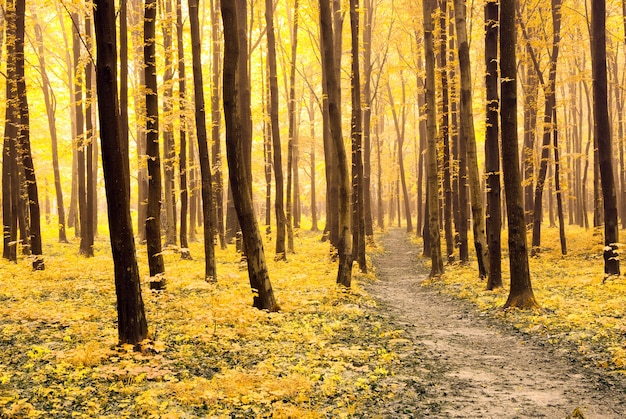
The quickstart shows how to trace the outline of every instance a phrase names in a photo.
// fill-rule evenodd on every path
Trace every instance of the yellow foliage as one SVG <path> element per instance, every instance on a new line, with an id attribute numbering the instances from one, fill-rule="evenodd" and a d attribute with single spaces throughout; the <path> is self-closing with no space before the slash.
<path id="1" fill-rule="evenodd" d="M 145 352 L 135 352 L 132 345 L 115 346 L 117 337 L 113 267 L 106 241 L 96 241 L 96 257 L 88 259 L 77 256 L 77 244 L 63 245 L 48 239 L 46 271 L 32 272 L 28 262 L 0 262 L 0 332 L 0 415 L 10 417 L 26 416 L 103 418 L 146 417 L 274 417 L 293 418 L 347 417 L 363 410 L 369 400 L 389 397 L 391 390 L 381 381 L 392 374 L 398 358 L 393 351 L 404 331 L 394 330 L 370 310 L 377 305 L 358 284 L 373 277 L 354 273 L 353 288 L 347 289 L 335 285 L 337 265 L 329 260 L 328 243 L 322 243 L 319 235 L 301 231 L 296 235 L 297 254 L 289 254 L 287 263 L 268 258 L 270 278 L 282 312 L 270 313 L 254 309 L 247 273 L 233 249 L 217 250 L 218 283 L 207 283 L 203 278 L 204 266 L 201 243 L 191 243 L 192 261 L 182 260 L 175 251 L 164 251 L 168 289 L 164 292 L 149 292 L 145 246 L 137 247 L 150 337 L 141 345 Z"/>

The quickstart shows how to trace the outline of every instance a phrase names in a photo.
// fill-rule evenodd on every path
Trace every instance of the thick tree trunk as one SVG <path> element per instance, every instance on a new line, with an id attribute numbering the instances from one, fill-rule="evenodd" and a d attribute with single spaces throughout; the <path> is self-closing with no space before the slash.
<path id="1" fill-rule="evenodd" d="M 337 74 L 335 51 L 333 47 L 333 30 L 331 24 L 331 14 L 329 0 L 320 0 L 320 22 L 323 51 L 323 68 L 328 96 L 328 110 L 332 149 L 336 157 L 337 168 L 336 179 L 338 187 L 339 208 L 338 217 L 338 229 L 339 237 L 337 249 L 339 256 L 339 266 L 337 278 L 337 283 L 347 287 L 351 286 L 352 256 L 352 248 L 350 205 L 350 185 L 351 185 L 346 153 L 343 142 L 341 126 L 341 116 L 339 86 Z"/>
<path id="2" fill-rule="evenodd" d="M 244 147 L 241 136 L 241 119 L 239 107 L 238 76 L 239 52 L 239 45 L 237 31 L 238 26 L 237 9 L 233 2 L 221 1 L 221 8 L 223 21 L 225 46 L 224 51 L 223 82 L 223 95 L 226 130 L 226 143 L 230 182 L 232 186 L 233 196 L 239 220 L 242 230 L 246 251 L 249 275 L 251 287 L 254 293 L 254 307 L 270 311 L 280 310 L 274 296 L 265 260 L 262 238 L 254 211 L 249 177 L 245 165 L 244 154 Z"/>
<path id="3" fill-rule="evenodd" d="M 594 135 L 596 139 L 602 190 L 602 195 L 604 207 L 604 269 L 606 275 L 619 275 L 621 270 L 617 250 L 619 239 L 616 195 L 612 164 L 612 157 L 611 130 L 608 112 L 607 101 L 606 47 L 606 3 L 602 0 L 592 0 L 591 27 L 592 74 L 593 84 L 593 112 L 595 124 Z"/>
<path id="4" fill-rule="evenodd" d="M 144 47 L 145 76 L 146 84 L 146 148 L 148 175 L 149 180 L 148 187 L 148 203 L 145 223 L 148 259 L 150 275 L 150 288 L 159 290 L 165 288 L 165 271 L 161 241 L 161 171 L 159 145 L 159 116 L 157 87 L 155 37 L 157 4 L 155 0 L 147 0 L 145 4 L 144 35 L 145 42 Z"/>
<path id="5" fill-rule="evenodd" d="M 507 214 L 508 218 L 509 252 L 511 283 L 509 295 L 504 307 L 532 308 L 537 305 L 531 285 L 528 257 L 527 243 L 520 170 L 517 131 L 517 94 L 516 49 L 515 0 L 500 0 L 500 55 L 501 105 L 502 161 Z"/>
<path id="6" fill-rule="evenodd" d="M 192 63 L 194 83 L 195 103 L 195 117 L 198 149 L 200 164 L 204 242 L 205 254 L 205 279 L 212 282 L 217 280 L 215 252 L 213 240 L 215 232 L 213 209 L 212 177 L 207 140 L 207 136 L 202 72 L 201 49 L 200 32 L 198 14 L 198 0 L 190 0 L 189 5 L 189 12 L 192 42 Z"/>
<path id="7" fill-rule="evenodd" d="M 502 225 L 501 214 L 499 132 L 498 62 L 498 30 L 499 10 L 497 1 L 487 1 L 485 8 L 485 23 L 486 31 L 485 35 L 486 93 L 487 105 L 486 114 L 485 161 L 487 192 L 487 208 L 486 229 L 490 261 L 487 289 L 491 290 L 502 287 L 501 257 L 501 231 Z"/>
<path id="8" fill-rule="evenodd" d="M 40 221 L 40 210 L 37 184 L 31 151 L 30 140 L 30 124 L 24 65 L 25 63 L 24 51 L 25 29 L 25 0 L 15 0 L 15 7 L 16 13 L 15 64 L 17 84 L 17 98 L 19 105 L 19 119 L 20 123 L 17 141 L 21 162 L 23 166 L 27 197 L 30 225 L 29 231 L 30 237 L 30 249 L 33 257 L 32 266 L 34 270 L 43 270 L 45 266 L 42 253 L 42 243 Z"/>
<path id="9" fill-rule="evenodd" d="M 120 126 L 117 96 L 117 50 L 115 36 L 115 5 L 113 0 L 95 0 L 94 16 L 97 51 L 97 87 L 103 167 L 109 218 L 109 225 L 113 259 L 114 263 L 117 301 L 119 343 L 138 344 L 147 337 L 148 331 L 141 293 L 139 273 L 136 259 L 129 198 L 125 176 L 120 139 Z"/>
<path id="10" fill-rule="evenodd" d="M 488 275 L 489 269 L 489 256 L 486 239 L 484 209 L 478 166 L 472 108 L 472 100 L 469 46 L 467 37 L 465 4 L 464 0 L 455 0 L 455 13 L 461 82 L 460 118 L 461 130 L 460 141 L 466 144 L 466 155 L 473 227 L 474 241 L 477 257 L 479 275 L 482 278 Z"/>
<path id="11" fill-rule="evenodd" d="M 436 7 L 436 0 L 425 0 L 423 4 L 424 37 L 426 79 L 427 133 L 428 142 L 427 151 L 427 196 L 428 218 L 428 230 L 430 245 L 431 271 L 429 276 L 434 277 L 442 275 L 444 271 L 441 250 L 439 206 L 439 195 L 438 191 L 439 179 L 437 168 L 436 109 L 434 39 L 434 26 L 432 18 L 432 14 Z"/>

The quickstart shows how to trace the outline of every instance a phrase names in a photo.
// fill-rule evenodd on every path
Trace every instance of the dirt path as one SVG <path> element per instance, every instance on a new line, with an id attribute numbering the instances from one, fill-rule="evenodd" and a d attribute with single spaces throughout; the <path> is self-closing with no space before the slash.
<path id="1" fill-rule="evenodd" d="M 581 417 L 575 415 L 576 408 L 587 418 L 626 418 L 626 387 L 600 372 L 584 368 L 575 355 L 563 348 L 546 346 L 539 340 L 522 335 L 470 307 L 464 302 L 447 297 L 420 285 L 429 271 L 429 262 L 419 256 L 420 250 L 407 241 L 407 237 L 403 230 L 393 228 L 383 239 L 385 253 L 373 259 L 380 280 L 365 286 L 379 302 L 385 318 L 401 329 L 405 329 L 407 339 L 397 339 L 395 350 L 399 353 L 400 361 L 394 379 L 398 386 L 398 400 L 382 409 L 385 417 L 517 418 L 550 418 Z"/>

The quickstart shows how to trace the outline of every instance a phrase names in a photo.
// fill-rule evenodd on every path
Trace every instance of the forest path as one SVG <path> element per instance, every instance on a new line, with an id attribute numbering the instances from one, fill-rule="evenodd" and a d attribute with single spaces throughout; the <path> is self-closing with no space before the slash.
<path id="1" fill-rule="evenodd" d="M 606 374 L 585 368 L 577 357 L 565 348 L 560 348 L 518 333 L 487 314 L 481 313 L 464 302 L 441 294 L 420 284 L 428 275 L 430 261 L 421 257 L 421 249 L 410 242 L 404 229 L 390 229 L 382 239 L 385 252 L 375 256 L 373 262 L 377 270 L 378 281 L 365 284 L 365 288 L 379 303 L 383 318 L 406 332 L 405 339 L 396 339 L 394 349 L 399 355 L 398 368 L 394 369 L 394 381 L 399 385 L 397 401 L 382 408 L 384 417 L 523 418 L 562 418 L 569 417 L 602 418 L 626 418 L 626 388 L 613 384 Z M 575 415 L 579 410 L 584 416 Z"/>

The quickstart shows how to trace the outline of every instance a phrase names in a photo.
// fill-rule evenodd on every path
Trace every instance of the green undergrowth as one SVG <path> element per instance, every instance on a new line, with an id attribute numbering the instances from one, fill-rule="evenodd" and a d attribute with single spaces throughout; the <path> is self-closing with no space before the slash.
<path id="1" fill-rule="evenodd" d="M 288 255 L 289 262 L 273 262 L 272 242 L 266 243 L 270 276 L 281 311 L 273 314 L 251 308 L 252 297 L 245 267 L 231 245 L 227 251 L 218 250 L 218 282 L 214 284 L 203 281 L 204 264 L 200 243 L 191 243 L 192 261 L 182 260 L 174 249 L 165 250 L 167 291 L 149 292 L 145 246 L 138 245 L 139 263 L 144 280 L 142 288 L 151 337 L 141 353 L 116 345 L 117 337 L 113 267 L 107 240 L 97 240 L 94 259 L 79 257 L 77 244 L 60 244 L 49 241 L 45 249 L 46 271 L 32 272 L 27 258 L 15 264 L 0 261 L 0 417 L 176 418 L 211 417 L 310 417 L 350 417 L 368 410 L 368 406 L 396 397 L 388 379 L 399 361 L 390 341 L 402 336 L 403 330 L 392 330 L 374 310 L 376 304 L 361 288 L 358 282 L 371 279 L 355 272 L 351 290 L 336 286 L 336 264 L 329 261 L 328 244 L 320 241 L 321 235 L 302 231 L 296 233 L 296 254 Z"/>
<path id="2" fill-rule="evenodd" d="M 567 226 L 567 255 L 562 255 L 559 242 L 558 229 L 544 229 L 542 240 L 543 246 L 538 256 L 529 259 L 533 290 L 540 308 L 532 310 L 501 310 L 508 296 L 510 273 L 507 253 L 504 248 L 502 263 L 504 287 L 493 291 L 486 291 L 486 282 L 478 278 L 476 262 L 473 258 L 469 264 L 454 263 L 445 266 L 445 274 L 440 278 L 427 281 L 428 286 L 434 287 L 444 293 L 468 300 L 480 310 L 503 320 L 522 332 L 542 336 L 551 344 L 561 344 L 575 348 L 588 364 L 605 368 L 609 373 L 626 376 L 626 280 L 624 276 L 604 278 L 602 235 L 577 227 Z M 503 246 L 507 243 L 505 234 L 502 239 Z M 622 264 L 622 273 L 626 267 Z"/>

